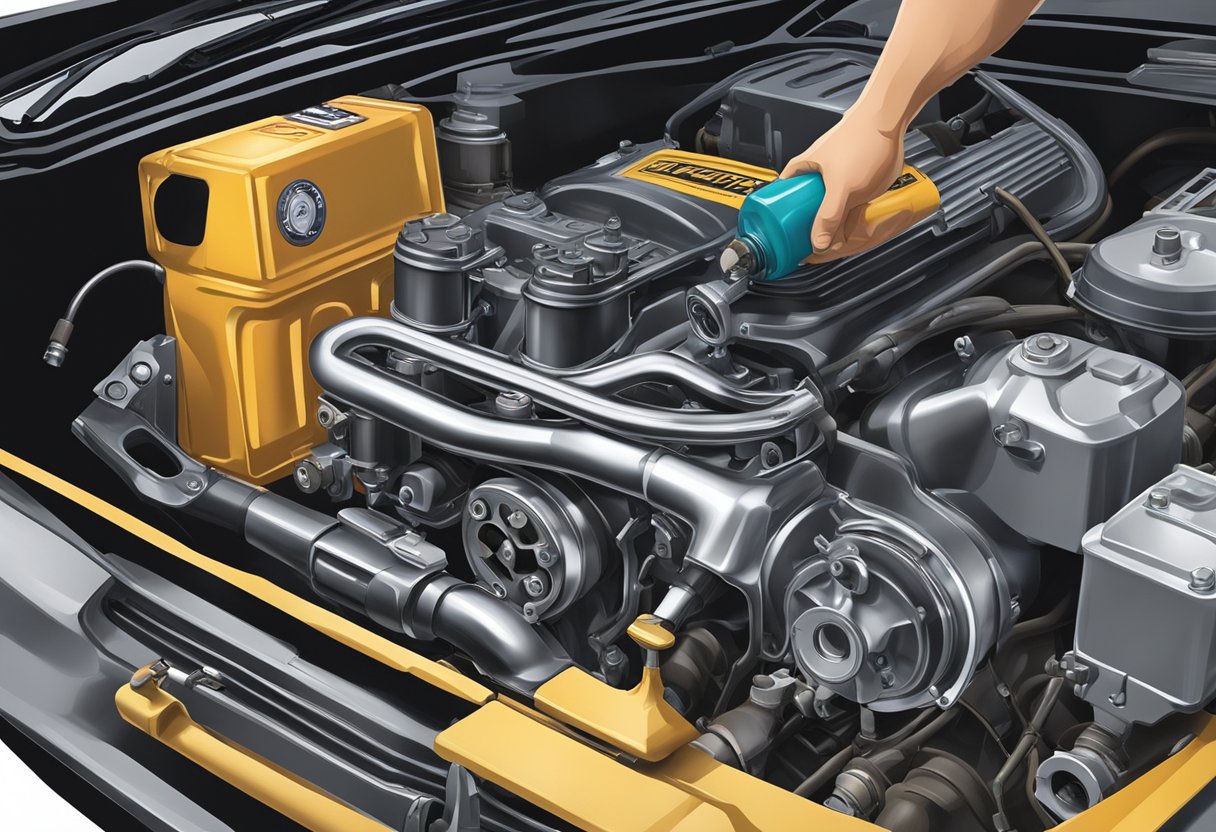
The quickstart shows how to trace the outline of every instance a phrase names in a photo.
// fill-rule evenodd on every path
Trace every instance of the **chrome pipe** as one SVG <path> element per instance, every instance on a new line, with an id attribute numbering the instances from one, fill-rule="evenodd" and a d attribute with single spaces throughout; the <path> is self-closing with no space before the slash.
<path id="1" fill-rule="evenodd" d="M 742 410 L 754 410 L 787 402 L 791 394 L 787 391 L 752 390 L 732 384 L 708 368 L 673 353 L 661 352 L 649 352 L 636 354 L 591 368 L 574 371 L 556 371 L 552 373 L 567 382 L 600 393 L 613 394 L 645 381 L 665 380 L 686 388 L 710 400 Z"/>
<path id="2" fill-rule="evenodd" d="M 430 334 L 395 321 L 378 318 L 357 318 L 337 324 L 313 341 L 312 362 L 314 373 L 323 389 L 332 391 L 341 383 L 340 372 L 330 373 L 332 363 L 346 368 L 360 363 L 357 351 L 369 347 L 381 347 L 414 356 L 468 381 L 501 391 L 508 390 L 527 393 L 535 402 L 585 424 L 616 435 L 658 443 L 705 445 L 730 445 L 776 437 L 824 414 L 824 407 L 815 390 L 802 385 L 773 401 L 752 400 L 755 409 L 734 413 L 677 410 L 627 403 L 598 393 L 586 387 L 507 360 L 484 348 Z M 590 374 L 592 387 L 603 383 L 612 373 Z M 689 377 L 708 390 L 713 388 L 702 373 Z M 633 377 L 636 367 L 627 363 L 625 378 Z M 664 361 L 663 372 L 672 369 Z M 718 387 L 716 393 L 721 397 L 725 391 Z"/>
<path id="3" fill-rule="evenodd" d="M 611 401 L 470 348 L 440 343 L 432 336 L 389 321 L 364 318 L 341 323 L 320 334 L 313 342 L 310 358 L 313 375 L 330 397 L 411 432 L 438 448 L 491 463 L 546 469 L 584 478 L 643 499 L 691 524 L 694 532 L 687 557 L 753 596 L 759 596 L 759 559 L 773 527 L 825 487 L 816 466 L 798 464 L 759 478 L 705 465 L 675 453 L 618 436 L 609 436 L 566 421 L 502 419 L 459 405 L 357 355 L 358 348 L 369 346 L 389 347 L 447 367 L 455 359 L 468 359 L 476 365 L 464 377 L 492 379 L 495 387 L 518 390 L 548 404 L 557 390 L 588 406 L 609 405 Z M 680 423 L 724 414 L 683 414 Z M 631 418 L 655 418 L 649 408 L 630 408 L 643 413 Z M 806 403 L 806 396 L 797 397 L 800 406 Z"/>

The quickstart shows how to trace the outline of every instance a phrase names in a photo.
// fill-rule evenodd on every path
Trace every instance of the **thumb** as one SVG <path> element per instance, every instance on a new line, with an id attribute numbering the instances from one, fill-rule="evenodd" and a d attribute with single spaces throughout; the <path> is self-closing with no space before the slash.
<path id="1" fill-rule="evenodd" d="M 819 166 L 804 155 L 800 155 L 795 157 L 788 162 L 780 173 L 779 178 L 783 179 L 808 173 L 819 171 Z"/>
<path id="2" fill-rule="evenodd" d="M 823 201 L 814 219 L 811 230 L 811 239 L 814 250 L 821 252 L 826 250 L 837 236 L 842 222 L 848 208 L 848 194 L 843 190 L 834 190 L 828 187 Z"/>

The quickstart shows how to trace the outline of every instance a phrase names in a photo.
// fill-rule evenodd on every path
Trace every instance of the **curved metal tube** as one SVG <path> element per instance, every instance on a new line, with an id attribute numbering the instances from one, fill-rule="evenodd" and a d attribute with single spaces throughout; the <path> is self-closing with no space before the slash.
<path id="1" fill-rule="evenodd" d="M 441 639 L 471 659 L 482 672 L 504 685 L 527 694 L 572 665 L 568 656 L 505 602 L 443 571 L 434 572 L 408 564 L 381 542 L 346 528 L 337 519 L 216 473 L 202 492 L 195 512 L 207 516 L 239 516 L 246 540 L 307 577 L 316 592 L 330 600 L 357 610 L 388 628 L 421 640 Z"/>
<path id="2" fill-rule="evenodd" d="M 571 474 L 639 497 L 689 523 L 694 533 L 685 559 L 719 576 L 746 595 L 751 623 L 748 656 L 758 656 L 762 626 L 761 555 L 772 533 L 826 488 L 820 469 L 808 462 L 792 465 L 763 477 L 752 477 L 700 464 L 670 451 L 607 435 L 571 423 L 539 420 L 513 421 L 473 411 L 354 355 L 355 346 L 383 342 L 386 328 L 383 321 L 363 319 L 340 324 L 322 333 L 312 344 L 310 361 L 314 376 L 329 396 L 411 432 L 438 448 L 494 463 L 546 469 Z M 416 344 L 435 341 L 429 335 L 390 324 L 393 344 L 404 352 L 419 354 Z M 737 676 L 748 668 L 743 658 L 731 672 Z M 521 391 L 536 395 L 533 387 L 520 385 Z"/>
<path id="3" fill-rule="evenodd" d="M 758 553 L 764 548 L 770 517 L 796 501 L 799 505 L 823 487 L 822 477 L 814 466 L 793 466 L 764 479 L 705 466 L 664 449 L 602 434 L 571 423 L 541 420 L 518 421 L 499 418 L 466 408 L 354 355 L 358 346 L 385 345 L 419 356 L 448 355 L 448 350 L 432 349 L 437 338 L 381 319 L 356 319 L 333 326 L 314 340 L 309 358 L 315 379 L 330 396 L 415 434 L 439 448 L 493 463 L 541 468 L 574 475 L 643 498 L 689 522 L 696 531 L 688 557 L 717 574 L 752 583 L 758 580 Z M 534 372 L 470 350 L 470 355 L 487 365 L 503 365 L 503 376 L 480 376 L 489 369 L 479 367 L 478 376 L 546 400 L 532 384 L 512 384 L 516 381 L 533 381 Z M 541 378 L 541 390 L 571 386 Z M 631 408 L 643 411 L 637 418 L 654 418 L 645 408 Z M 581 402 L 589 394 L 573 388 Z"/>
<path id="4" fill-rule="evenodd" d="M 668 352 L 651 352 L 637 354 L 591 368 L 568 372 L 558 371 L 553 374 L 570 383 L 596 392 L 614 393 L 636 384 L 657 379 L 665 379 L 700 394 L 708 399 L 744 410 L 754 410 L 787 402 L 792 393 L 763 390 L 751 390 L 733 385 L 702 365 Z"/>
<path id="5" fill-rule="evenodd" d="M 581 386 L 511 362 L 482 348 L 440 337 L 381 318 L 356 318 L 333 326 L 314 341 L 311 360 L 314 374 L 324 390 L 334 390 L 342 384 L 342 374 L 350 375 L 348 368 L 368 363 L 357 358 L 355 352 L 363 347 L 383 347 L 413 355 L 464 379 L 500 390 L 513 390 L 528 393 L 537 403 L 610 433 L 656 442 L 701 445 L 731 445 L 770 438 L 787 432 L 823 413 L 823 405 L 813 388 L 799 386 L 781 399 L 740 414 L 675 410 L 631 404 L 598 394 Z M 341 368 L 335 373 L 334 362 Z"/>
<path id="6" fill-rule="evenodd" d="M 561 649 L 550 646 L 542 637 L 540 631 L 503 603 L 472 584 L 460 583 L 443 594 L 435 610 L 432 625 L 435 636 L 467 655 L 484 675 L 520 690 L 532 691 L 570 666 L 570 661 Z"/>

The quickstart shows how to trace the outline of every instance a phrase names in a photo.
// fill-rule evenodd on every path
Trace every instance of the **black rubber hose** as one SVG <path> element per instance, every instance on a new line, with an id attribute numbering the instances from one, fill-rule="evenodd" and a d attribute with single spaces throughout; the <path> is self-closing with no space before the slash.
<path id="1" fill-rule="evenodd" d="M 796 794 L 806 797 L 811 796 L 823 788 L 856 756 L 871 757 L 888 750 L 894 750 L 904 754 L 914 751 L 949 723 L 957 715 L 956 711 L 935 712 L 934 708 L 927 708 L 890 736 L 863 745 L 855 739 L 836 753 L 793 790 Z"/>
<path id="2" fill-rule="evenodd" d="M 1072 272 L 1063 254 L 1039 221 L 1029 210 L 1021 200 L 1003 188 L 993 187 L 993 194 L 1005 205 L 1009 207 L 1035 237 L 1043 245 L 1065 286 L 1072 281 Z"/>
<path id="3" fill-rule="evenodd" d="M 850 383 L 861 383 L 869 387 L 879 384 L 886 376 L 876 377 L 876 371 L 888 369 L 912 348 L 926 340 L 950 329 L 965 326 L 992 328 L 1037 326 L 1083 317 L 1081 312 L 1069 306 L 1047 305 L 1013 306 L 999 297 L 972 297 L 916 316 L 901 324 L 901 329 L 879 335 L 852 353 L 820 369 L 822 378 L 833 380 L 830 386 L 836 389 Z M 842 383 L 836 378 L 852 365 L 857 365 L 856 371 Z"/>
<path id="4" fill-rule="evenodd" d="M 1115 166 L 1108 178 L 1108 185 L 1112 188 L 1137 164 L 1149 155 L 1157 151 L 1170 146 L 1190 144 L 1216 144 L 1216 128 L 1175 128 L 1154 135 L 1136 147 Z"/>
<path id="5" fill-rule="evenodd" d="M 1203 368 L 1186 386 L 1186 394 L 1187 402 L 1190 403 L 1195 396 L 1213 382 L 1216 378 L 1216 358 L 1203 367 Z"/>
<path id="6" fill-rule="evenodd" d="M 803 797 L 808 797 L 815 794 L 827 785 L 844 767 L 856 754 L 855 746 L 851 743 L 841 749 L 794 789 L 794 793 Z"/>

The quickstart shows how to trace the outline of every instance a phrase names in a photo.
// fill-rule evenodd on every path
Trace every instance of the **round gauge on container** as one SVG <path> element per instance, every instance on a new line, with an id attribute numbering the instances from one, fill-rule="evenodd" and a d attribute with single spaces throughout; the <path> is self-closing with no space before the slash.
<path id="1" fill-rule="evenodd" d="M 302 179 L 291 183 L 282 190 L 277 207 L 277 219 L 280 230 L 287 241 L 294 245 L 301 246 L 310 244 L 318 237 L 324 226 L 326 218 L 326 204 L 324 196 L 318 187 L 310 181 Z"/>

